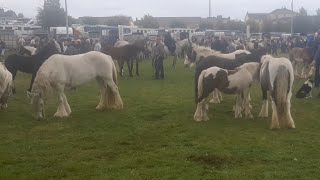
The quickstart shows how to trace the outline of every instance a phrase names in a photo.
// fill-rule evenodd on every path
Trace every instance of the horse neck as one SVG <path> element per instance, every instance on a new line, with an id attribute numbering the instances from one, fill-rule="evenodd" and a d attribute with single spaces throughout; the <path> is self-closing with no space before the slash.
<path id="1" fill-rule="evenodd" d="M 42 94 L 44 97 L 45 100 L 46 95 L 49 90 L 51 86 L 50 87 L 50 83 L 47 76 L 44 72 L 40 70 L 37 74 L 33 85 L 32 88 L 32 92 L 35 92 L 42 93 Z"/>

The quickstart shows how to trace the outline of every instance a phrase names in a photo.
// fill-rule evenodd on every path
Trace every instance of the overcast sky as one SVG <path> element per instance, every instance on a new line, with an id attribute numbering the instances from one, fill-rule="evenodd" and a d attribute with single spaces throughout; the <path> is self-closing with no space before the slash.
<path id="1" fill-rule="evenodd" d="M 69 14 L 74 17 L 85 16 L 102 16 L 123 15 L 127 15 L 140 18 L 147 13 L 154 16 L 185 16 L 208 17 L 208 5 L 209 0 L 68 0 L 68 4 Z M 266 13 L 278 8 L 285 7 L 290 8 L 291 0 L 212 0 L 212 12 L 213 16 L 222 15 L 226 17 L 243 20 L 247 12 L 257 13 L 259 12 Z M 4 7 L 13 10 L 17 13 L 22 12 L 27 17 L 34 17 L 37 12 L 37 8 L 41 6 L 44 0 L 0 0 L 0 7 Z M 320 7 L 319 0 L 295 0 L 294 9 L 296 12 L 302 6 L 306 8 L 309 14 L 315 14 L 316 9 Z M 64 0 L 60 0 L 63 7 L 64 7 Z"/>

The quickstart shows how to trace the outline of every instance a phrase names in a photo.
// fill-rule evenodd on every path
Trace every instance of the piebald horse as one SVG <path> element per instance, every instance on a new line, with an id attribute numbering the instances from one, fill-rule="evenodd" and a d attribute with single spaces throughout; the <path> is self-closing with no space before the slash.
<path id="1" fill-rule="evenodd" d="M 12 75 L 0 62 L 0 108 L 3 109 L 7 108 L 8 97 L 11 95 L 13 87 L 13 82 Z"/>
<path id="2" fill-rule="evenodd" d="M 112 108 L 118 110 L 123 109 L 123 103 L 118 90 L 117 81 L 117 71 L 114 63 L 111 57 L 99 52 L 92 51 L 87 53 L 73 56 L 59 55 L 53 55 L 42 65 L 38 72 L 33 85 L 31 93 L 27 93 L 31 99 L 32 104 L 36 113 L 36 118 L 39 120 L 44 118 L 44 107 L 45 101 L 51 89 L 54 89 L 57 93 L 59 97 L 59 105 L 57 111 L 54 116 L 59 118 L 68 117 L 71 113 L 71 109 L 68 103 L 64 90 L 66 86 L 75 87 L 83 84 L 92 80 L 97 80 L 100 87 L 101 93 L 100 102 L 96 108 L 97 110 L 102 111 L 106 108 Z"/>
<path id="3" fill-rule="evenodd" d="M 261 62 L 262 64 L 260 72 L 260 80 L 262 89 L 263 97 L 263 102 L 261 110 L 259 117 L 268 117 L 268 92 L 270 92 L 272 101 L 272 108 L 273 112 L 272 115 L 272 119 L 270 127 L 272 129 L 278 129 L 282 126 L 289 128 L 295 128 L 295 124 L 292 118 L 290 110 L 291 106 L 292 87 L 294 80 L 294 75 L 293 68 L 291 63 L 288 59 L 284 58 L 274 58 L 270 55 L 262 56 Z"/>
<path id="4" fill-rule="evenodd" d="M 229 71 L 218 67 L 212 67 L 201 72 L 198 82 L 197 88 L 198 92 L 197 99 L 197 108 L 194 117 L 194 121 L 205 121 L 209 120 L 207 113 L 208 109 L 206 102 L 206 98 L 216 89 L 225 93 L 230 94 L 236 94 L 236 102 L 234 108 L 235 114 L 235 118 L 241 118 L 244 111 L 246 118 L 253 118 L 251 111 L 249 92 L 251 86 L 255 80 L 258 80 L 259 74 L 260 63 L 253 63 L 244 64 L 233 71 Z"/>

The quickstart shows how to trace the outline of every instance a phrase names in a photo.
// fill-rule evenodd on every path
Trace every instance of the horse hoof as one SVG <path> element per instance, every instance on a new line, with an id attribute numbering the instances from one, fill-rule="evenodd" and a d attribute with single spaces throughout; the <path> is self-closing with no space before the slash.
<path id="1" fill-rule="evenodd" d="M 54 117 L 63 119 L 64 118 L 70 117 L 66 114 L 56 113 L 55 112 Z"/>
<path id="2" fill-rule="evenodd" d="M 209 102 L 212 104 L 220 104 L 220 101 L 213 99 Z"/>
<path id="3" fill-rule="evenodd" d="M 98 105 L 96 108 L 97 111 L 103 111 L 105 108 L 106 107 L 102 105 Z"/>

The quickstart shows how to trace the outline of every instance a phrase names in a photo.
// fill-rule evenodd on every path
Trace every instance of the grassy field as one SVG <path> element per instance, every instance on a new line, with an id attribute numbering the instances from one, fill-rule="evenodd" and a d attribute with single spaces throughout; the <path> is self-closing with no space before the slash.
<path id="1" fill-rule="evenodd" d="M 258 84 L 252 90 L 252 102 L 254 119 L 235 119 L 232 110 L 234 96 L 225 96 L 224 103 L 217 105 L 211 105 L 209 113 L 210 121 L 202 123 L 197 123 L 192 120 L 195 109 L 193 90 L 193 77 L 194 69 L 184 69 L 181 60 L 176 70 L 170 67 L 171 59 L 166 59 L 165 80 L 153 80 L 151 66 L 149 62 L 142 63 L 140 78 L 120 78 L 120 92 L 125 105 L 124 110 L 117 112 L 112 111 L 102 112 L 96 112 L 95 107 L 98 103 L 99 92 L 94 82 L 78 88 L 77 92 L 68 91 L 67 95 L 73 112 L 72 117 L 65 119 L 56 119 L 52 117 L 57 107 L 57 100 L 53 98 L 48 102 L 47 111 L 47 119 L 43 121 L 37 121 L 33 119 L 30 105 L 26 105 L 16 101 L 11 101 L 7 110 L 0 112 L 0 179 L 131 179 L 273 179 L 320 179 L 320 140 L 319 136 L 320 128 L 320 99 L 316 97 L 312 99 L 300 100 L 293 98 L 292 113 L 297 129 L 272 131 L 268 129 L 270 119 L 263 119 L 257 118 L 261 103 L 261 95 Z M 17 97 L 28 103 L 25 91 L 29 87 L 30 75 L 19 74 L 17 81 Z M 301 85 L 302 81 L 296 81 L 295 90 Z"/>

